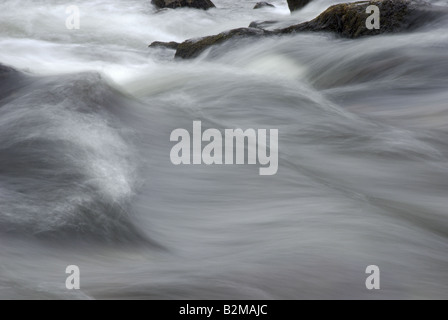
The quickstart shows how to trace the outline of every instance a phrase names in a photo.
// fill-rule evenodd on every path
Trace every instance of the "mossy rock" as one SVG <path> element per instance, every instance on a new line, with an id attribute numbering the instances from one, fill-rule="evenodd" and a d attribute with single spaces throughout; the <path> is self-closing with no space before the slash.
<path id="1" fill-rule="evenodd" d="M 429 11 L 422 10 L 427 4 L 404 0 L 374 0 L 370 1 L 365 1 L 335 5 L 329 8 L 312 21 L 307 22 L 276 31 L 283 34 L 296 32 L 311 31 L 322 31 L 333 32 L 347 38 L 358 38 L 364 36 L 404 31 L 409 31 L 423 23 L 425 13 L 430 14 Z M 367 6 L 376 5 L 380 11 L 380 29 L 369 30 L 366 26 L 366 21 L 371 14 L 366 12 Z"/>
<path id="2" fill-rule="evenodd" d="M 217 35 L 209 36 L 195 40 L 188 40 L 180 44 L 177 49 L 175 57 L 180 58 L 188 59 L 189 58 L 194 58 L 198 56 L 207 49 L 215 45 L 222 44 L 230 39 L 237 38 L 253 37 L 257 37 L 269 34 L 271 32 L 260 29 L 252 28 L 240 28 L 225 32 L 221 33 Z"/>
<path id="3" fill-rule="evenodd" d="M 442 16 L 445 19 L 448 13 L 445 9 L 435 8 L 428 3 L 411 0 L 373 0 L 350 3 L 338 4 L 329 8 L 312 21 L 307 22 L 281 29 L 269 31 L 262 28 L 273 22 L 255 22 L 251 24 L 249 28 L 244 28 L 236 29 L 216 35 L 210 36 L 195 40 L 187 40 L 179 45 L 176 52 L 176 57 L 187 59 L 196 57 L 209 48 L 215 45 L 221 44 L 233 38 L 254 37 L 259 37 L 273 35 L 281 35 L 299 32 L 331 32 L 343 37 L 350 38 L 356 38 L 381 34 L 386 33 L 394 33 L 406 31 L 411 31 L 423 25 L 427 22 L 436 20 Z M 366 13 L 366 8 L 371 5 L 376 5 L 380 10 L 380 29 L 369 30 L 366 25 L 366 22 L 371 13 Z"/>

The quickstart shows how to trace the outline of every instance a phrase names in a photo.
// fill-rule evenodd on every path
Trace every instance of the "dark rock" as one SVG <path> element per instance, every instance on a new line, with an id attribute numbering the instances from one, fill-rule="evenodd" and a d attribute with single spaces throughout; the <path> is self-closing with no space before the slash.
<path id="1" fill-rule="evenodd" d="M 276 31 L 283 34 L 296 32 L 311 31 L 322 31 L 333 32 L 348 38 L 356 38 L 364 36 L 395 32 L 408 31 L 413 29 L 423 24 L 427 21 L 428 15 L 433 14 L 426 3 L 417 2 L 408 0 L 374 0 L 335 5 L 329 8 L 312 21 L 307 22 Z M 379 6 L 380 12 L 380 30 L 369 30 L 366 26 L 366 20 L 372 14 L 366 13 L 366 8 L 371 5 Z"/>
<path id="2" fill-rule="evenodd" d="M 271 34 L 271 32 L 260 29 L 252 28 L 239 28 L 227 32 L 219 33 L 221 34 L 206 37 L 195 40 L 188 40 L 180 44 L 176 52 L 175 57 L 187 59 L 196 57 L 206 50 L 212 46 L 224 43 L 225 42 L 230 39 L 236 38 L 253 37 L 261 36 Z"/>
<path id="3" fill-rule="evenodd" d="M 170 49 L 177 50 L 179 43 L 172 41 L 174 42 L 165 42 L 155 41 L 148 46 L 151 48 L 165 48 Z"/>
<path id="4" fill-rule="evenodd" d="M 279 22 L 277 21 L 255 21 L 250 23 L 249 28 L 257 28 L 264 29 L 268 27 L 277 23 Z"/>
<path id="5" fill-rule="evenodd" d="M 259 9 L 268 7 L 272 7 L 275 8 L 275 6 L 267 2 L 258 2 L 254 7 L 254 9 Z"/>
<path id="6" fill-rule="evenodd" d="M 206 9 L 212 8 L 216 7 L 215 6 L 211 0 L 151 0 L 152 4 L 153 4 L 159 8 L 170 8 L 174 9 L 183 7 L 187 7 L 208 10 Z"/>
<path id="7" fill-rule="evenodd" d="M 302 9 L 304 7 L 313 0 L 287 0 L 289 8 L 291 12 Z"/>
<path id="8" fill-rule="evenodd" d="M 249 28 L 244 28 L 236 29 L 216 35 L 206 37 L 196 40 L 187 40 L 179 45 L 175 57 L 187 59 L 196 57 L 204 51 L 212 46 L 220 44 L 230 39 L 237 37 L 258 37 L 272 35 L 280 35 L 298 32 L 333 32 L 343 37 L 352 38 L 358 38 L 364 36 L 369 36 L 387 33 L 410 31 L 423 25 L 429 21 L 433 21 L 439 18 L 445 19 L 448 14 L 447 10 L 438 8 L 437 9 L 426 3 L 412 0 L 373 0 L 353 3 L 339 4 L 330 7 L 316 18 L 311 21 L 272 31 L 265 30 L 259 25 L 262 23 L 267 24 L 276 22 L 252 22 Z M 371 14 L 366 12 L 367 7 L 371 5 L 376 5 L 380 10 L 380 30 L 369 30 L 366 26 L 366 20 Z"/>

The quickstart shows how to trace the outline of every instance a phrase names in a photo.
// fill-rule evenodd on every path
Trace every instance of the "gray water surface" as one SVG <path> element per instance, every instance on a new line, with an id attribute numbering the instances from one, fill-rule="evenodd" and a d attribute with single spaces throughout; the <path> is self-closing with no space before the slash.
<path id="1" fill-rule="evenodd" d="M 151 41 L 180 41 L 249 25 L 253 20 L 277 20 L 285 23 L 309 20 L 335 2 L 317 0 L 291 17 L 285 1 L 272 1 L 277 9 L 251 10 L 256 1 L 216 0 L 217 9 L 206 11 L 189 9 L 156 11 L 148 0 L 76 1 L 81 11 L 81 30 L 66 30 L 65 1 L 3 0 L 0 4 L 0 63 L 17 69 L 0 72 L 0 299 L 98 299 L 109 298 L 178 299 L 337 299 L 448 298 L 448 24 L 440 20 L 412 33 L 345 41 L 328 34 L 301 34 L 255 40 L 233 40 L 189 61 L 173 60 L 174 51 L 147 49 Z M 259 176 L 257 166 L 174 166 L 170 160 L 170 133 L 177 128 L 191 129 L 194 120 L 201 120 L 204 128 L 279 129 L 279 172 L 273 176 Z M 377 265 L 381 270 L 381 290 L 372 292 L 365 289 L 366 266 Z M 81 270 L 81 291 L 67 291 L 65 267 L 76 264 Z"/>

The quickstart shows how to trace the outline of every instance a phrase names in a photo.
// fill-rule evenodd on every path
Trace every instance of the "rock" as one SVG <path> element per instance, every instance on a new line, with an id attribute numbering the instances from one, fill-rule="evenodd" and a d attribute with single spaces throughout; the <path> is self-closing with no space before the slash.
<path id="1" fill-rule="evenodd" d="M 313 0 L 287 0 L 289 8 L 291 12 L 302 9 L 304 7 L 310 2 Z"/>
<path id="2" fill-rule="evenodd" d="M 268 27 L 277 23 L 279 22 L 277 21 L 254 21 L 250 23 L 249 28 L 255 28 L 264 29 Z"/>
<path id="3" fill-rule="evenodd" d="M 275 6 L 267 2 L 258 2 L 254 7 L 253 9 L 259 9 L 268 7 L 272 7 L 275 8 Z"/>
<path id="4" fill-rule="evenodd" d="M 165 48 L 170 49 L 177 50 L 179 43 L 173 41 L 171 42 L 167 42 L 155 41 L 148 46 L 151 48 Z"/>
<path id="5" fill-rule="evenodd" d="M 262 29 L 250 28 L 239 28 L 227 32 L 219 33 L 221 34 L 206 37 L 195 40 L 188 40 L 180 44 L 176 52 L 175 57 L 184 59 L 195 58 L 207 49 L 215 45 L 221 44 L 233 38 L 256 37 L 271 34 L 271 32 Z"/>
<path id="6" fill-rule="evenodd" d="M 183 7 L 187 7 L 208 10 L 206 9 L 212 8 L 216 7 L 215 6 L 211 0 L 151 0 L 152 4 L 159 8 L 170 8 L 174 9 Z"/>
<path id="7" fill-rule="evenodd" d="M 223 43 L 228 40 L 237 37 L 258 37 L 272 35 L 280 35 L 298 32 L 333 32 L 343 37 L 352 38 L 358 38 L 364 36 L 369 36 L 387 33 L 410 31 L 438 18 L 446 19 L 448 14 L 447 10 L 439 8 L 435 8 L 428 4 L 411 0 L 372 0 L 353 3 L 338 4 L 329 8 L 312 21 L 270 31 L 262 28 L 273 22 L 255 22 L 251 24 L 249 28 L 244 28 L 236 29 L 216 35 L 206 37 L 196 40 L 188 40 L 178 45 L 175 57 L 187 59 L 196 57 L 204 51 L 212 46 Z M 380 12 L 380 30 L 369 30 L 366 26 L 366 20 L 371 14 L 366 12 L 367 7 L 371 5 L 379 6 Z"/>
<path id="8" fill-rule="evenodd" d="M 311 31 L 322 31 L 333 32 L 348 38 L 358 38 L 364 36 L 395 32 L 408 31 L 413 29 L 423 24 L 427 21 L 427 16 L 434 13 L 429 8 L 427 4 L 408 0 L 372 0 L 352 3 L 338 4 L 329 8 L 312 21 L 307 22 L 279 30 L 278 32 L 284 34 L 296 32 Z M 366 26 L 366 20 L 371 14 L 366 12 L 367 7 L 371 5 L 379 6 L 380 12 L 380 30 L 369 30 Z"/>

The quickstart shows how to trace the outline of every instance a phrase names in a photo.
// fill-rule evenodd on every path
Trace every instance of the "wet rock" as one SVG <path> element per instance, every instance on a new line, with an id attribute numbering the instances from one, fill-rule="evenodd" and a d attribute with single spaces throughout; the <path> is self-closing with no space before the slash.
<path id="1" fill-rule="evenodd" d="M 329 8 L 312 21 L 270 31 L 265 29 L 271 24 L 275 24 L 275 21 L 257 22 L 252 22 L 249 28 L 244 28 L 236 29 L 216 35 L 194 40 L 187 40 L 179 45 L 176 52 L 176 57 L 187 59 L 196 57 L 204 51 L 212 46 L 220 44 L 230 39 L 237 37 L 259 37 L 263 36 L 288 34 L 298 32 L 331 32 L 347 38 L 358 38 L 364 36 L 369 36 L 387 33 L 393 33 L 413 30 L 424 25 L 429 21 L 434 21 L 442 16 L 444 20 L 448 14 L 447 10 L 433 7 L 429 4 L 412 0 L 373 0 L 352 3 L 338 4 Z M 380 28 L 371 30 L 367 28 L 366 22 L 368 18 L 373 13 L 367 13 L 366 8 L 372 5 L 378 6 L 380 13 Z"/>
<path id="2" fill-rule="evenodd" d="M 179 43 L 173 41 L 171 42 L 167 42 L 155 41 L 148 46 L 151 48 L 164 48 L 168 49 L 177 50 Z"/>
<path id="3" fill-rule="evenodd" d="M 174 9 L 183 7 L 187 7 L 208 10 L 206 9 L 212 8 L 216 7 L 215 6 L 212 1 L 208 0 L 151 0 L 152 4 L 159 8 L 170 8 Z"/>
<path id="4" fill-rule="evenodd" d="M 313 0 L 288 0 L 288 5 L 291 12 L 302 9 L 304 7 Z"/>
<path id="5" fill-rule="evenodd" d="M 241 28 L 221 33 L 217 35 L 210 36 L 194 40 L 188 40 L 180 44 L 176 52 L 175 57 L 187 59 L 196 57 L 209 48 L 215 45 L 221 44 L 229 40 L 234 38 L 257 37 L 265 35 L 271 34 L 271 32 L 260 29 L 252 28 Z"/>
<path id="6" fill-rule="evenodd" d="M 249 28 L 256 28 L 265 29 L 270 26 L 275 24 L 279 22 L 277 21 L 255 21 L 250 23 Z"/>
<path id="7" fill-rule="evenodd" d="M 275 8 L 275 6 L 267 2 L 258 2 L 254 7 L 254 9 L 258 9 L 270 7 Z"/>
<path id="8" fill-rule="evenodd" d="M 408 31 L 421 25 L 426 21 L 425 16 L 432 13 L 426 9 L 428 9 L 427 5 L 423 3 L 405 0 L 372 0 L 352 3 L 340 4 L 335 5 L 329 8 L 312 21 L 307 22 L 289 27 L 278 31 L 283 34 L 307 31 L 322 31 L 333 32 L 348 38 L 358 38 L 363 36 L 397 32 Z M 380 10 L 380 28 L 371 30 L 366 27 L 366 21 L 371 14 L 366 12 L 367 6 L 376 5 Z"/>

